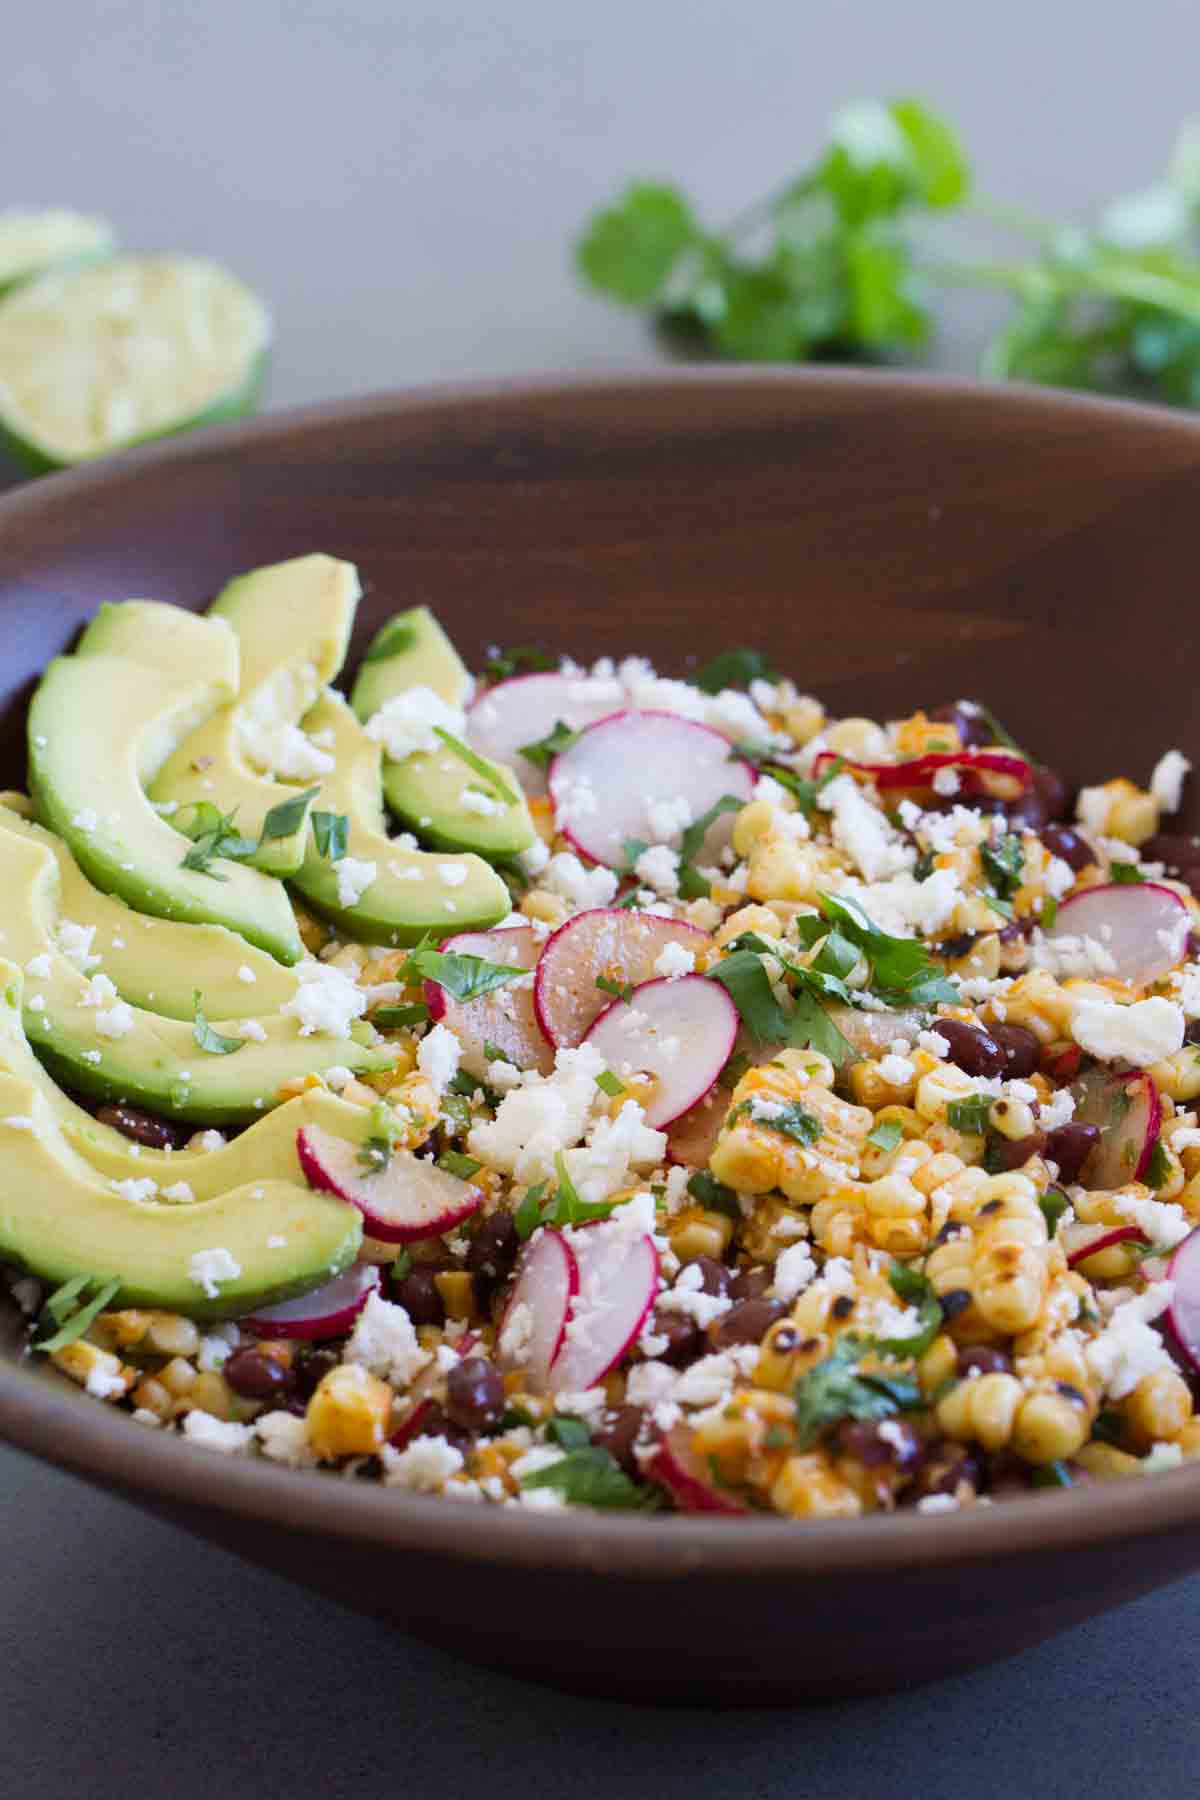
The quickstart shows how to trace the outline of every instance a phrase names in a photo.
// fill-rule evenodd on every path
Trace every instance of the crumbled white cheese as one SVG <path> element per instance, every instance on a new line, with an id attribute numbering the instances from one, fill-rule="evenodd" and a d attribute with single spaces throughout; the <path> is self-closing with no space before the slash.
<path id="1" fill-rule="evenodd" d="M 1070 1122 L 1075 1112 L 1075 1099 L 1068 1088 L 1062 1088 L 1055 1091 L 1049 1100 L 1042 1103 L 1038 1123 L 1040 1130 L 1047 1132 L 1053 1131 Z"/>
<path id="2" fill-rule="evenodd" d="M 276 718 L 268 719 L 255 716 L 252 710 L 244 708 L 237 720 L 237 734 L 246 759 L 261 772 L 300 782 L 332 772 L 336 765 L 334 757 L 316 745 L 296 723 Z"/>
<path id="3" fill-rule="evenodd" d="M 868 882 L 878 882 L 911 868 L 915 860 L 915 851 L 903 842 L 880 810 L 868 801 L 852 775 L 844 772 L 829 783 L 818 797 L 818 805 L 832 815 L 833 842 L 848 855 Z"/>
<path id="4" fill-rule="evenodd" d="M 1159 995 L 1125 1006 L 1107 1000 L 1083 999 L 1076 1004 L 1071 1021 L 1071 1032 L 1075 1042 L 1099 1060 L 1126 1062 L 1138 1068 L 1147 1067 L 1181 1049 L 1184 1033 L 1184 1016 L 1179 1006 Z"/>
<path id="5" fill-rule="evenodd" d="M 518 853 L 517 861 L 526 878 L 531 879 L 541 873 L 546 867 L 550 859 L 550 850 L 542 839 L 538 838 L 529 848 Z"/>
<path id="6" fill-rule="evenodd" d="M 678 853 L 664 845 L 655 845 L 642 852 L 634 863 L 634 872 L 639 880 L 664 897 L 671 897 L 679 893 L 679 871 L 680 859 Z"/>
<path id="7" fill-rule="evenodd" d="M 950 1047 L 949 1040 L 937 1031 L 936 1024 L 933 1029 L 919 1031 L 917 1038 L 917 1047 L 940 1061 L 949 1057 Z"/>
<path id="8" fill-rule="evenodd" d="M 922 1497 L 917 1503 L 916 1511 L 925 1514 L 930 1514 L 956 1511 L 960 1509 L 960 1502 L 953 1494 L 941 1493 L 935 1493 Z"/>
<path id="9" fill-rule="evenodd" d="M 434 1493 L 440 1490 L 449 1479 L 464 1467 L 463 1454 L 441 1437 L 418 1436 L 400 1450 L 384 1444 L 380 1452 L 385 1485 L 401 1487 L 414 1492 Z"/>
<path id="10" fill-rule="evenodd" d="M 1162 757 L 1153 770 L 1149 791 L 1163 813 L 1173 814 L 1179 811 L 1182 801 L 1183 783 L 1193 764 L 1178 749 L 1170 749 Z"/>
<path id="11" fill-rule="evenodd" d="M 377 879 L 378 867 L 377 862 L 345 856 L 336 860 L 331 865 L 336 877 L 338 904 L 344 908 L 354 908 Z"/>
<path id="12" fill-rule="evenodd" d="M 1130 1393 L 1146 1375 L 1174 1365 L 1160 1335 L 1149 1323 L 1169 1305 L 1175 1287 L 1171 1281 L 1152 1283 L 1143 1293 L 1115 1308 L 1104 1331 L 1084 1347 L 1084 1355 L 1089 1368 L 1112 1398 L 1121 1399 Z"/>
<path id="13" fill-rule="evenodd" d="M 230 1322 L 214 1325 L 201 1339 L 196 1358 L 197 1366 L 201 1372 L 213 1372 L 221 1368 L 239 1342 L 239 1331 L 236 1325 Z"/>
<path id="14" fill-rule="evenodd" d="M 629 1185 L 632 1171 L 653 1168 L 666 1154 L 667 1134 L 646 1126 L 644 1110 L 636 1101 L 627 1100 L 614 1119 L 602 1114 L 596 1121 L 583 1148 L 566 1151 L 565 1159 L 570 1177 L 581 1197 L 589 1204 L 599 1204 Z"/>
<path id="15" fill-rule="evenodd" d="M 345 972 L 331 965 L 313 960 L 301 963 L 295 971 L 299 984 L 296 994 L 279 1008 L 281 1015 L 297 1017 L 300 1035 L 323 1033 L 340 1037 L 349 1037 L 351 1023 L 366 1011 L 367 997 Z"/>
<path id="16" fill-rule="evenodd" d="M 441 747 L 441 740 L 436 736 L 435 727 L 439 727 L 453 735 L 461 736 L 465 728 L 465 716 L 460 710 L 449 705 L 431 688 L 421 685 L 406 689 L 390 698 L 367 722 L 365 729 L 369 737 L 382 744 L 389 758 L 400 762 L 415 752 L 432 752 Z"/>
<path id="17" fill-rule="evenodd" d="M 600 1052 L 587 1044 L 557 1051 L 555 1071 L 546 1078 L 529 1071 L 520 1086 L 504 1096 L 493 1121 L 481 1120 L 473 1126 L 467 1141 L 468 1152 L 495 1169 L 528 1183 L 553 1177 L 555 1155 L 579 1143 L 592 1109 L 600 1095 L 594 1078 L 607 1066 Z"/>
<path id="18" fill-rule="evenodd" d="M 1149 1242 L 1156 1248 L 1163 1251 L 1171 1250 L 1185 1238 L 1192 1228 L 1192 1223 L 1181 1205 L 1158 1201 L 1151 1198 L 1117 1195 L 1113 1201 L 1114 1209 L 1121 1219 L 1137 1225 Z"/>
<path id="19" fill-rule="evenodd" d="M 935 770 L 931 783 L 932 791 L 942 797 L 952 797 L 959 793 L 961 785 L 959 776 L 952 766 L 945 765 Z"/>
<path id="20" fill-rule="evenodd" d="M 113 1189 L 127 1201 L 134 1204 L 142 1204 L 154 1198 L 158 1192 L 158 1183 L 151 1178 L 130 1178 L 112 1181 Z"/>
<path id="21" fill-rule="evenodd" d="M 566 900 L 578 910 L 606 906 L 616 893 L 618 882 L 616 875 L 609 869 L 598 866 L 588 869 L 572 852 L 561 852 L 545 860 L 539 882 L 540 886 Z"/>
<path id="22" fill-rule="evenodd" d="M 172 1202 L 184 1204 L 191 1204 L 195 1198 L 194 1192 L 191 1186 L 185 1181 L 179 1181 L 161 1190 L 163 1198 Z"/>
<path id="23" fill-rule="evenodd" d="M 914 1064 L 906 1057 L 889 1053 L 879 1061 L 878 1068 L 880 1076 L 884 1082 L 891 1086 L 902 1087 L 912 1079 L 916 1073 Z"/>
<path id="24" fill-rule="evenodd" d="M 1200 963 L 1193 962 L 1187 964 L 1172 977 L 1172 984 L 1176 998 L 1185 1015 L 1189 1019 L 1200 1018 Z"/>
<path id="25" fill-rule="evenodd" d="M 817 1271 L 808 1243 L 803 1240 L 788 1246 L 778 1257 L 774 1268 L 771 1291 L 774 1297 L 789 1303 L 815 1278 Z"/>
<path id="26" fill-rule="evenodd" d="M 373 1374 L 384 1377 L 399 1387 L 405 1387 L 431 1359 L 429 1353 L 421 1348 L 409 1315 L 403 1306 L 384 1300 L 377 1291 L 372 1292 L 356 1320 L 353 1331 L 343 1353 L 343 1361 L 364 1367 Z"/>
<path id="27" fill-rule="evenodd" d="M 436 1024 L 421 1041 L 417 1055 L 418 1067 L 440 1094 L 457 1074 L 462 1052 L 462 1046 L 456 1034 L 443 1024 Z"/>
<path id="28" fill-rule="evenodd" d="M 263 1455 L 270 1460 L 295 1468 L 314 1467 L 319 1460 L 309 1444 L 305 1419 L 283 1411 L 273 1411 L 261 1415 L 254 1421 L 253 1429 Z"/>
<path id="29" fill-rule="evenodd" d="M 255 983 L 257 978 L 254 970 L 246 964 L 243 964 L 238 967 L 237 974 L 237 979 L 244 984 L 251 984 Z"/>
<path id="30" fill-rule="evenodd" d="M 30 1131 L 34 1129 L 35 1121 L 31 1115 L 13 1114 L 0 1119 L 0 1123 L 9 1129 Z"/>
<path id="31" fill-rule="evenodd" d="M 1183 1447 L 1177 1442 L 1155 1442 L 1141 1463 L 1141 1473 L 1148 1475 L 1171 1470 L 1182 1466 L 1184 1461 Z"/>
<path id="32" fill-rule="evenodd" d="M 102 1007 L 117 999 L 117 990 L 111 979 L 102 973 L 90 977 L 78 1004 L 83 1007 Z"/>
<path id="33" fill-rule="evenodd" d="M 221 1420 L 199 1409 L 193 1409 L 185 1415 L 182 1428 L 184 1435 L 193 1443 L 227 1454 L 249 1453 L 255 1436 L 254 1427 Z"/>
<path id="34" fill-rule="evenodd" d="M 127 1035 L 133 1030 L 135 1022 L 133 1010 L 126 1002 L 119 1001 L 110 1008 L 98 1011 L 95 1022 L 95 1029 L 99 1035 L 114 1040 L 119 1039 Z"/>
<path id="35" fill-rule="evenodd" d="M 461 887 L 467 880 L 468 870 L 464 863 L 438 863 L 437 868 L 438 878 L 443 885 L 452 888 Z"/>
<path id="36" fill-rule="evenodd" d="M 242 1269 L 226 1247 L 214 1247 L 193 1253 L 189 1263 L 189 1277 L 209 1299 L 218 1298 L 220 1282 L 236 1280 L 242 1273 Z"/>
<path id="37" fill-rule="evenodd" d="M 650 798 L 646 804 L 646 818 L 651 842 L 672 844 L 693 821 L 692 807 L 686 796 L 680 795 L 673 798 Z"/>
<path id="38" fill-rule="evenodd" d="M 25 966 L 26 973 L 37 979 L 45 980 L 50 978 L 52 968 L 51 957 L 46 953 L 42 953 L 29 959 Z"/>
<path id="39" fill-rule="evenodd" d="M 676 941 L 669 941 L 652 964 L 656 975 L 672 980 L 677 979 L 692 972 L 695 966 L 695 954 Z"/>
<path id="40" fill-rule="evenodd" d="M 483 817 L 490 817 L 502 813 L 504 809 L 503 804 L 476 787 L 465 787 L 459 797 L 459 804 L 462 810 Z"/>
<path id="41" fill-rule="evenodd" d="M 508 1311 L 498 1341 L 498 1349 L 502 1357 L 507 1363 L 518 1365 L 528 1361 L 533 1337 L 534 1319 L 532 1310 L 528 1303 L 520 1301 Z"/>
<path id="42" fill-rule="evenodd" d="M 268 1032 L 261 1022 L 252 1018 L 247 1018 L 238 1022 L 238 1028 L 245 1039 L 257 1042 L 266 1042 L 268 1037 Z"/>
<path id="43" fill-rule="evenodd" d="M 1090 936 L 1059 933 L 1049 939 L 1036 931 L 1031 942 L 1031 961 L 1035 967 L 1042 968 L 1062 979 L 1073 978 L 1087 979 L 1116 973 L 1116 962 L 1112 955 L 1099 940 Z"/>
<path id="44" fill-rule="evenodd" d="M 1110 795 L 1103 786 L 1081 788 L 1076 803 L 1076 816 L 1081 825 L 1089 832 L 1100 836 L 1104 832 L 1111 804 Z"/>

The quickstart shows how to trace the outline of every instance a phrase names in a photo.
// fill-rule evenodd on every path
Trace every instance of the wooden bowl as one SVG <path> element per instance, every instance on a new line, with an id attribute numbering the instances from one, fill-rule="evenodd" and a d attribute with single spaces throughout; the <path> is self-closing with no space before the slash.
<path id="1" fill-rule="evenodd" d="M 28 486 L 0 503 L 1 780 L 23 782 L 23 712 L 33 679 L 101 600 L 147 595 L 198 609 L 233 572 L 316 548 L 356 561 L 367 585 L 355 648 L 396 608 L 431 603 L 470 661 L 489 644 L 539 642 L 582 658 L 638 651 L 669 672 L 735 643 L 759 646 L 836 711 L 889 717 L 964 695 L 979 697 L 1072 781 L 1126 773 L 1143 782 L 1165 747 L 1196 753 L 1191 663 L 1200 513 L 1200 426 L 1180 416 L 1040 392 L 895 376 L 708 370 L 651 380 L 539 384 L 382 397 L 219 430 Z M 482 1662 L 597 1695 L 756 1703 L 887 1688 L 957 1671 L 1012 1652 L 1200 1565 L 1200 1469 L 943 1514 L 818 1523 L 545 1515 L 448 1503 L 219 1455 L 155 1435 L 17 1359 L 20 1323 L 10 1308 L 0 1318 L 0 1436 L 250 1559 Z"/>

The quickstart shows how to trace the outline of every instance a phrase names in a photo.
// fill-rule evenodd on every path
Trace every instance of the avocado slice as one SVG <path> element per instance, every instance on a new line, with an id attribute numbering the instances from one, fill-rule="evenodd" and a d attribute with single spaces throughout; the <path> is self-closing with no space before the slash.
<path id="1" fill-rule="evenodd" d="M 174 748 L 237 691 L 238 641 L 224 620 L 199 618 L 172 608 L 153 608 L 189 623 L 177 639 L 181 655 L 175 669 L 96 651 L 54 659 L 41 680 L 30 707 L 28 726 L 31 788 L 41 819 L 64 838 L 88 878 L 104 892 L 118 894 L 143 913 L 189 922 L 225 925 L 288 965 L 300 960 L 304 950 L 284 887 L 259 872 L 227 859 L 215 859 L 207 872 L 182 866 L 192 847 L 153 807 L 143 788 Z M 117 621 L 114 607 L 107 616 L 118 632 L 133 629 L 133 614 Z"/>
<path id="2" fill-rule="evenodd" d="M 93 1117 L 56 1084 L 29 1046 L 21 1020 L 22 989 L 26 979 L 16 965 L 0 960 L 0 1072 L 36 1086 L 50 1107 L 58 1126 L 74 1150 L 99 1174 L 119 1180 L 151 1177 L 164 1189 L 185 1182 L 196 1201 L 210 1199 L 234 1187 L 268 1179 L 304 1182 L 296 1147 L 299 1129 L 312 1124 L 354 1143 L 364 1141 L 370 1127 L 366 1110 L 316 1085 L 262 1116 L 219 1149 L 159 1151 L 135 1144 L 120 1132 Z"/>
<path id="3" fill-rule="evenodd" d="M 123 1098 L 156 1112 L 209 1125 L 244 1122 L 275 1104 L 281 1083 L 332 1067 L 381 1073 L 394 1065 L 394 1053 L 367 1024 L 354 1024 L 351 1037 L 301 1036 L 297 1018 L 279 1013 L 259 1021 L 263 1040 L 242 1037 L 241 1047 L 226 1055 L 202 1048 L 189 1024 L 122 1005 L 93 999 L 88 978 L 58 947 L 59 896 L 57 863 L 48 847 L 0 823 L 0 864 L 7 895 L 4 949 L 22 968 L 49 971 L 30 975 L 23 1008 L 25 1030 L 40 1058 L 72 1088 L 107 1100 Z M 240 1037 L 239 1020 L 228 1020 L 212 1027 L 222 1037 Z"/>
<path id="4" fill-rule="evenodd" d="M 534 844 L 536 834 L 521 787 L 510 770 L 475 755 L 470 763 L 448 745 L 432 752 L 417 752 L 397 761 L 384 755 L 383 792 L 389 808 L 406 826 L 435 848 L 472 851 L 489 858 L 512 856 Z M 412 687 L 428 687 L 451 707 L 463 708 L 473 684 L 454 647 L 433 614 L 424 606 L 397 615 L 375 636 L 360 667 L 352 693 L 353 709 L 364 724 L 392 699 Z"/>
<path id="5" fill-rule="evenodd" d="M 314 836 L 293 885 L 313 910 L 359 941 L 395 944 L 415 942 L 429 932 L 442 936 L 489 926 L 508 916 L 512 905 L 506 885 L 488 864 L 474 855 L 445 856 L 406 849 L 388 838 L 380 795 L 381 746 L 368 737 L 342 696 L 329 689 L 305 720 L 306 730 L 331 734 L 337 769 L 322 785 L 323 807 L 348 819 L 347 858 L 374 866 L 375 876 L 352 903 L 339 894 L 338 866 L 319 852 Z"/>
<path id="6" fill-rule="evenodd" d="M 0 1255 L 55 1286 L 78 1273 L 122 1282 L 112 1305 L 161 1307 L 203 1319 L 235 1317 L 319 1286 L 354 1262 L 361 1240 L 361 1214 L 347 1204 L 289 1181 L 268 1180 L 241 1186 L 191 1206 L 128 1198 L 94 1171 L 68 1144 L 44 1095 L 31 1083 L 5 1074 L 0 1079 Z M 193 1272 L 193 1259 L 217 1247 L 226 1251 L 238 1273 L 207 1294 L 200 1271 Z"/>
<path id="7" fill-rule="evenodd" d="M 235 632 L 240 646 L 240 686 L 235 703 L 221 709 L 178 747 L 155 776 L 150 790 L 153 800 L 190 808 L 209 800 L 226 813 L 236 809 L 237 829 L 259 847 L 246 861 L 268 874 L 286 876 L 296 872 L 303 858 L 312 800 L 302 807 L 291 831 L 262 839 L 267 814 L 298 791 L 280 784 L 295 780 L 303 790 L 318 784 L 332 766 L 328 752 L 291 734 L 303 761 L 282 768 L 279 782 L 262 770 L 277 746 L 265 735 L 276 727 L 295 728 L 343 665 L 361 589 L 354 566 L 325 555 L 312 554 L 250 572 L 232 581 L 213 602 L 209 617 L 224 619 Z"/>
<path id="8" fill-rule="evenodd" d="M 58 866 L 61 918 L 92 932 L 90 950 L 123 999 L 152 1012 L 192 1022 L 196 988 L 203 990 L 206 1009 L 219 1018 L 231 1019 L 275 1013 L 295 993 L 295 974 L 223 926 L 163 922 L 137 912 L 117 897 L 102 893 L 89 882 L 63 841 L 31 819 L 24 796 L 0 792 L 0 827 L 22 833 L 50 850 Z"/>

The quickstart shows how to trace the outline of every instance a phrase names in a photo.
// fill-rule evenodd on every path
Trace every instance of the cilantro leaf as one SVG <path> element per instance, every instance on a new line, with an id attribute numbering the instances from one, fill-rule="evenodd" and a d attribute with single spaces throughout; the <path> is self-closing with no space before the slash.
<path id="1" fill-rule="evenodd" d="M 876 1337 L 871 1340 L 874 1350 L 884 1356 L 918 1359 L 928 1350 L 940 1330 L 943 1316 L 940 1301 L 930 1281 L 919 1269 L 893 1260 L 889 1273 L 889 1282 L 899 1299 L 918 1309 L 918 1325 L 915 1333 L 907 1337 L 890 1339 Z"/>
<path id="2" fill-rule="evenodd" d="M 489 682 L 498 683 L 520 673 L 552 671 L 558 666 L 558 659 L 550 655 L 538 646 L 519 646 L 508 650 L 501 650 L 494 653 L 484 665 L 483 674 Z"/>
<path id="3" fill-rule="evenodd" d="M 1015 834 L 1005 834 L 981 848 L 981 862 L 991 881 L 995 896 L 1002 901 L 1010 900 L 1022 883 L 1025 858 L 1021 838 Z"/>
<path id="4" fill-rule="evenodd" d="M 194 990 L 193 997 L 194 1014 L 193 1037 L 200 1049 L 212 1054 L 229 1055 L 243 1047 L 247 1040 L 242 1038 L 225 1036 L 217 1032 L 208 1021 L 202 1009 L 202 995 L 200 990 Z"/>
<path id="5" fill-rule="evenodd" d="M 742 1217 L 735 1191 L 720 1181 L 709 1170 L 697 1170 L 688 1178 L 687 1191 L 704 1209 L 722 1213 L 740 1224 Z"/>
<path id="6" fill-rule="evenodd" d="M 871 984 L 879 999 L 889 1006 L 931 1006 L 941 1001 L 953 1003 L 959 999 L 958 991 L 941 972 L 923 944 L 915 939 L 892 937 L 877 927 L 854 898 L 846 895 L 839 897 L 823 892 L 818 895 L 818 903 L 825 918 L 836 924 L 842 934 L 860 949 L 871 964 Z"/>
<path id="7" fill-rule="evenodd" d="M 606 1069 L 596 1076 L 596 1084 L 609 1098 L 614 1098 L 626 1092 L 625 1084 L 611 1071 Z"/>
<path id="8" fill-rule="evenodd" d="M 714 695 L 728 688 L 748 689 L 753 680 L 778 681 L 778 676 L 767 655 L 757 649 L 735 648 L 721 653 L 708 661 L 690 678 L 692 684 L 708 694 Z"/>
<path id="9" fill-rule="evenodd" d="M 885 1153 L 889 1153 L 898 1147 L 903 1138 L 903 1129 L 895 1120 L 880 1121 L 867 1136 L 866 1142 Z"/>
<path id="10" fill-rule="evenodd" d="M 582 1419 L 567 1415 L 554 1415 L 547 1421 L 546 1432 L 551 1441 L 564 1449 L 582 1448 L 590 1442 L 590 1433 L 587 1425 Z"/>
<path id="11" fill-rule="evenodd" d="M 797 1447 L 802 1451 L 810 1448 L 833 1425 L 843 1419 L 866 1421 L 885 1419 L 899 1411 L 916 1409 L 923 1404 L 919 1389 L 910 1382 L 860 1373 L 858 1365 L 873 1346 L 849 1333 L 839 1339 L 828 1357 L 803 1374 L 794 1388 Z"/>
<path id="12" fill-rule="evenodd" d="M 631 1002 L 633 993 L 633 985 L 628 983 L 620 983 L 606 976 L 602 975 L 595 978 L 595 987 L 600 990 L 627 1004 Z"/>
<path id="13" fill-rule="evenodd" d="M 992 1098 L 984 1093 L 957 1101 L 951 1101 L 947 1107 L 947 1120 L 952 1128 L 963 1133 L 981 1135 L 988 1130 Z"/>
<path id="14" fill-rule="evenodd" d="M 193 839 L 192 847 L 181 860 L 181 867 L 206 875 L 215 880 L 226 881 L 228 877 L 210 866 L 214 859 L 243 860 L 253 854 L 258 847 L 257 841 L 242 837 L 234 825 L 236 808 L 223 815 L 213 803 L 206 801 L 191 803 L 192 820 L 188 825 L 179 824 L 179 829 Z"/>
<path id="15" fill-rule="evenodd" d="M 371 1017 L 371 1023 L 384 1030 L 410 1027 L 426 1022 L 429 1017 L 428 1007 L 423 1003 L 408 1004 L 378 1007 Z"/>
<path id="16" fill-rule="evenodd" d="M 701 849 L 708 831 L 720 816 L 743 810 L 745 801 L 726 793 L 684 830 L 681 836 L 679 853 L 682 863 L 691 863 Z"/>
<path id="17" fill-rule="evenodd" d="M 662 1499 L 654 1488 L 632 1481 L 607 1450 L 590 1444 L 568 1450 L 558 1462 L 521 1477 L 521 1485 L 524 1490 L 544 1488 L 558 1492 L 568 1504 L 585 1505 L 604 1510 L 657 1510 Z"/>
<path id="18" fill-rule="evenodd" d="M 1108 876 L 1109 881 L 1116 884 L 1132 884 L 1144 882 L 1145 878 L 1135 862 L 1115 860 L 1110 862 Z"/>
<path id="19" fill-rule="evenodd" d="M 541 739 L 519 747 L 519 753 L 540 768 L 545 769 L 556 756 L 570 748 L 579 738 L 582 733 L 567 726 L 562 720 L 558 720 L 550 732 Z"/>
<path id="20" fill-rule="evenodd" d="M 482 1163 L 466 1154 L 449 1148 L 436 1158 L 437 1166 L 446 1172 L 467 1181 L 483 1167 Z"/>
<path id="21" fill-rule="evenodd" d="M 576 247 L 576 262 L 581 273 L 592 286 L 621 303 L 638 306 L 661 298 L 669 278 L 684 253 L 700 243 L 699 229 L 686 199 L 677 189 L 657 183 L 634 183 L 615 205 L 596 213 Z"/>
<path id="22" fill-rule="evenodd" d="M 1052 1241 L 1056 1235 L 1058 1225 L 1063 1215 L 1069 1210 L 1070 1202 L 1067 1195 L 1060 1188 L 1052 1187 L 1039 1196 L 1038 1203 L 1046 1222 L 1048 1236 Z"/>
<path id="23" fill-rule="evenodd" d="M 790 1022 L 773 990 L 760 956 L 750 949 L 736 949 L 724 957 L 708 971 L 708 977 L 723 986 L 733 1001 L 741 1019 L 751 1034 L 765 1044 L 781 1044 L 788 1041 Z"/>
<path id="24" fill-rule="evenodd" d="M 1162 1188 L 1171 1178 L 1172 1170 L 1161 1136 L 1155 1140 L 1143 1178 L 1146 1185 L 1153 1189 Z"/>
<path id="25" fill-rule="evenodd" d="M 442 952 L 427 946 L 417 946 L 410 954 L 395 978 L 405 985 L 416 985 L 422 980 L 431 980 L 460 1002 L 474 999 L 514 981 L 530 971 L 493 963 L 484 958 L 464 953 Z"/>
<path id="26" fill-rule="evenodd" d="M 314 810 L 311 815 L 311 825 L 318 855 L 332 863 L 346 857 L 348 846 L 349 820 L 347 815 L 324 811 Z"/>
<path id="27" fill-rule="evenodd" d="M 36 1339 L 32 1348 L 42 1353 L 49 1354 L 63 1349 L 83 1336 L 95 1320 L 109 1305 L 119 1292 L 122 1285 L 121 1278 L 112 1279 L 99 1285 L 98 1290 L 90 1300 L 75 1308 L 74 1303 L 89 1287 L 98 1285 L 99 1278 L 91 1275 L 75 1276 L 48 1297 L 42 1311 L 57 1328 L 50 1336 Z"/>
<path id="28" fill-rule="evenodd" d="M 520 799 L 503 779 L 498 769 L 479 755 L 460 739 L 436 724 L 433 729 L 435 735 L 453 754 L 476 774 L 505 806 L 519 806 Z"/>
<path id="29" fill-rule="evenodd" d="M 310 805 L 320 792 L 319 786 L 315 786 L 297 795 L 272 807 L 265 816 L 260 835 L 260 844 L 291 835 L 300 829 Z"/>
<path id="30" fill-rule="evenodd" d="M 527 1240 L 542 1221 L 540 1209 L 547 1183 L 543 1181 L 529 1187 L 513 1214 L 514 1226 L 522 1241 Z"/>

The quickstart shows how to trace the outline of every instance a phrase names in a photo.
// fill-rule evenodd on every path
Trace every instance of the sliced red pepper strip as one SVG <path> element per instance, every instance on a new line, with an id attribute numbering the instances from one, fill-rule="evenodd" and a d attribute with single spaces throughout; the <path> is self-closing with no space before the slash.
<path id="1" fill-rule="evenodd" d="M 819 779 L 839 759 L 852 773 L 873 779 L 880 790 L 932 788 L 933 776 L 942 769 L 951 769 L 959 776 L 961 793 L 965 796 L 987 791 L 984 776 L 1002 777 L 1018 784 L 1015 793 L 1002 797 L 1016 799 L 1031 789 L 1034 774 L 1029 763 L 1020 757 L 1006 751 L 969 751 L 927 754 L 892 764 L 852 762 L 824 750 L 814 762 L 814 776 Z"/>

